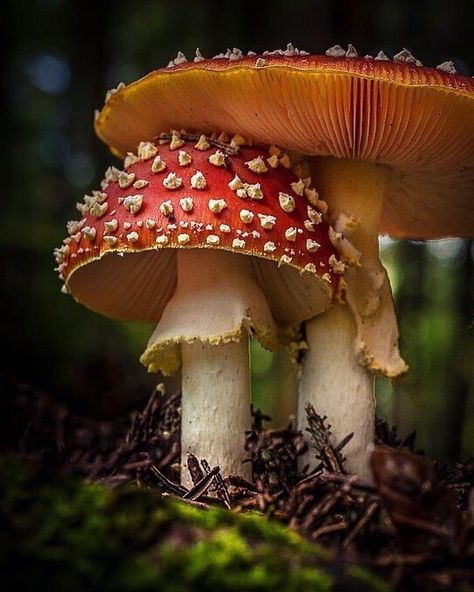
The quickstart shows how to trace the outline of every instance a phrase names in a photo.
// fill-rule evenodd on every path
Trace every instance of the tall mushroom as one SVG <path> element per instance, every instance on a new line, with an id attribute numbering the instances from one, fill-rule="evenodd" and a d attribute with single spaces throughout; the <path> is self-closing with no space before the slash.
<path id="1" fill-rule="evenodd" d="M 136 153 L 127 154 L 124 171 L 109 167 L 100 191 L 95 191 L 77 206 L 84 218 L 68 224 L 69 236 L 56 254 L 67 290 L 80 302 L 98 312 L 114 318 L 158 323 L 141 360 L 149 370 L 172 374 L 182 366 L 182 463 L 190 452 L 221 466 L 224 473 L 249 475 L 250 465 L 243 467 L 245 431 L 250 428 L 250 392 L 248 335 L 255 335 L 266 348 L 274 349 L 277 342 L 277 324 L 286 325 L 299 322 L 323 311 L 329 305 L 338 281 L 329 264 L 336 253 L 328 238 L 328 223 L 301 196 L 303 184 L 286 166 L 287 160 L 277 149 L 246 146 L 243 138 L 236 136 L 232 143 L 207 137 L 177 132 L 160 135 L 159 145 L 142 141 Z M 190 480 L 185 471 L 183 481 Z"/>
<path id="2" fill-rule="evenodd" d="M 139 139 L 153 137 L 159 129 L 178 126 L 207 130 L 230 128 L 262 144 L 277 144 L 294 153 L 318 157 L 313 163 L 316 184 L 334 212 L 335 232 L 330 236 L 349 260 L 359 257 L 353 248 L 347 248 L 344 233 L 352 233 L 352 241 L 360 253 L 360 267 L 347 272 L 347 304 L 331 311 L 329 315 L 306 326 L 310 350 L 302 370 L 300 418 L 306 401 L 312 401 L 320 413 L 328 413 L 336 439 L 353 431 L 356 435 L 345 450 L 350 469 L 361 474 L 369 473 L 364 451 L 373 434 L 373 373 L 395 378 L 408 370 L 398 351 L 398 330 L 388 279 L 378 257 L 377 235 L 380 231 L 398 238 L 426 238 L 473 235 L 472 198 L 474 183 L 474 80 L 456 74 L 452 63 L 446 61 L 436 69 L 425 67 L 405 49 L 390 60 L 383 54 L 360 58 L 352 45 L 346 51 L 337 45 L 321 55 L 309 55 L 289 45 L 286 50 L 244 56 L 237 49 L 205 61 L 199 53 L 191 63 L 181 54 L 164 69 L 158 70 L 112 95 L 96 121 L 96 131 L 115 153 L 125 154 Z M 315 193 L 307 192 L 308 200 L 316 200 Z"/>

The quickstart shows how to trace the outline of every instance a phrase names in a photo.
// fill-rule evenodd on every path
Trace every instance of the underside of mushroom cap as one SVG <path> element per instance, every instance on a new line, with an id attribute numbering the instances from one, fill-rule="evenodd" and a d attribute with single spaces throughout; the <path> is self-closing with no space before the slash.
<path id="1" fill-rule="evenodd" d="M 178 126 L 201 130 L 234 129 L 262 144 L 278 144 L 290 150 L 306 154 L 364 160 L 385 165 L 392 171 L 392 182 L 387 184 L 380 230 L 397 237 L 431 238 L 450 235 L 467 236 L 473 233 L 471 197 L 474 189 L 474 81 L 470 78 L 406 62 L 359 58 L 350 53 L 341 57 L 294 54 L 290 52 L 247 57 L 200 60 L 196 63 L 184 62 L 158 70 L 113 94 L 95 121 L 97 134 L 115 153 L 124 155 L 142 139 L 152 139 L 160 130 Z"/>
<path id="2" fill-rule="evenodd" d="M 124 172 L 112 167 L 108 169 L 100 191 L 95 191 L 78 206 L 83 216 L 80 221 L 68 223 L 69 236 L 56 254 L 60 273 L 68 289 L 79 302 L 100 313 L 115 318 L 148 322 L 157 322 L 176 285 L 176 249 L 216 249 L 251 255 L 257 281 L 265 294 L 277 322 L 284 325 L 303 321 L 323 311 L 329 304 L 338 284 L 338 277 L 344 270 L 328 237 L 329 227 L 318 207 L 317 196 L 310 179 L 299 179 L 289 168 L 288 157 L 276 148 L 243 146 L 219 140 L 175 132 L 164 136 L 157 145 L 147 142 L 139 144 L 138 155 L 130 153 L 126 158 Z M 309 204 L 306 193 L 311 197 L 314 205 Z"/>

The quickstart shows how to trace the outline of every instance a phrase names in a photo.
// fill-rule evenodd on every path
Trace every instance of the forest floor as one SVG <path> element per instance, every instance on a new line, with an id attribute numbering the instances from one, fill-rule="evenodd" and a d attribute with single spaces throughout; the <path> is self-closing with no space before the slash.
<path id="1" fill-rule="evenodd" d="M 155 490 L 166 498 L 181 498 L 192 508 L 219 510 L 219 516 L 256 513 L 266 516 L 270 525 L 279 523 L 299 533 L 304 541 L 330 556 L 334 565 L 350 565 L 378 576 L 392 590 L 471 590 L 474 584 L 474 458 L 447 468 L 414 453 L 415 434 L 401 441 L 395 430 L 383 422 L 377 421 L 377 442 L 372 455 L 373 482 L 362 480 L 345 472 L 344 447 L 351 435 L 341 442 L 333 442 L 330 427 L 311 407 L 307 411 L 311 450 L 319 464 L 311 473 L 298 471 L 298 457 L 307 451 L 302 435 L 290 421 L 286 429 L 273 430 L 264 428 L 266 418 L 258 411 L 253 412 L 253 428 L 247 435 L 246 450 L 253 469 L 253 482 L 248 482 L 235 475 L 221 475 L 219 467 L 211 467 L 205 459 L 189 458 L 188 466 L 195 486 L 189 490 L 179 484 L 179 393 L 165 394 L 158 389 L 153 393 L 142 411 L 110 421 L 100 421 L 74 414 L 66 407 L 29 387 L 1 376 L 0 422 L 1 428 L 0 451 L 2 455 L 30 461 L 41 474 L 63 479 L 78 478 L 90 484 L 101 484 L 111 491 L 122 491 L 132 487 L 149 492 Z M 308 589 L 308 581 L 314 583 L 313 590 L 378 590 L 376 580 L 360 579 L 366 583 L 333 585 L 309 575 L 308 566 L 302 564 L 291 581 L 273 583 L 280 589 Z M 262 584 L 252 588 L 246 579 L 247 588 L 241 581 L 235 589 L 266 589 Z M 149 588 L 132 586 L 112 589 L 144 590 Z M 214 589 L 233 590 L 219 581 Z M 235 573 L 232 581 L 237 582 L 239 575 Z M 3 483 L 7 492 L 10 483 Z"/>

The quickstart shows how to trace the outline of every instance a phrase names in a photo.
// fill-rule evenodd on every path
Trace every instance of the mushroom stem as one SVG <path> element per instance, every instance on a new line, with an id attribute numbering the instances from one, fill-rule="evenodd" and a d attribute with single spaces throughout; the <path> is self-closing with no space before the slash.
<path id="1" fill-rule="evenodd" d="M 230 474 L 241 475 L 250 480 L 251 475 L 251 463 L 242 464 L 245 457 L 245 432 L 250 429 L 251 422 L 250 411 L 250 381 L 248 336 L 242 331 L 240 341 L 217 346 L 198 341 L 192 344 L 182 343 L 182 387 L 181 442 L 182 484 L 188 487 L 192 485 L 191 477 L 186 468 L 188 454 L 192 453 L 199 459 L 205 458 L 212 466 L 219 465 L 224 476 Z"/>
<path id="2" fill-rule="evenodd" d="M 326 414 L 333 429 L 335 443 L 349 433 L 354 432 L 353 440 L 345 450 L 348 470 L 367 478 L 370 474 L 366 451 L 367 446 L 373 439 L 374 410 L 373 395 L 373 374 L 380 373 L 392 378 L 408 371 L 398 349 L 398 328 L 388 277 L 379 259 L 378 234 L 388 169 L 383 166 L 367 162 L 329 158 L 316 158 L 312 163 L 312 172 L 317 180 L 321 197 L 327 201 L 337 231 L 339 214 L 351 215 L 358 224 L 351 226 L 350 241 L 361 254 L 360 266 L 350 268 L 345 275 L 348 286 L 346 293 L 347 307 L 337 306 L 322 317 L 307 322 L 307 339 L 310 350 L 304 364 L 299 392 L 300 427 L 304 430 L 305 422 L 304 407 L 306 402 L 312 403 L 319 414 Z"/>
<path id="3" fill-rule="evenodd" d="M 251 257 L 220 250 L 201 248 L 197 249 L 179 249 L 176 255 L 177 286 L 157 325 L 141 360 L 152 371 L 160 370 L 166 374 L 174 374 L 182 365 L 182 420 L 181 439 L 183 484 L 190 485 L 190 476 L 186 468 L 187 455 L 192 452 L 199 460 L 204 458 L 212 465 L 219 465 L 223 476 L 234 474 L 250 477 L 250 464 L 242 464 L 246 455 L 244 450 L 245 432 L 250 429 L 250 392 L 248 335 L 255 335 L 264 346 L 274 350 L 276 346 L 276 327 L 266 299 L 255 278 Z"/>
<path id="4" fill-rule="evenodd" d="M 306 337 L 311 346 L 304 359 L 299 389 L 298 414 L 299 424 L 303 430 L 306 423 L 305 406 L 310 402 L 321 416 L 327 415 L 331 428 L 333 445 L 337 445 L 344 437 L 353 432 L 353 436 L 342 452 L 347 459 L 347 469 L 363 478 L 370 478 L 369 461 L 367 447 L 373 441 L 375 404 L 373 392 L 373 377 L 358 361 L 354 345 L 356 331 L 354 321 L 348 307 L 340 304 L 306 323 Z M 315 452 L 308 440 L 309 450 L 301 460 L 302 465 L 309 464 L 311 468 L 320 462 L 315 457 Z M 308 432 L 304 432 L 305 438 L 309 440 Z"/>

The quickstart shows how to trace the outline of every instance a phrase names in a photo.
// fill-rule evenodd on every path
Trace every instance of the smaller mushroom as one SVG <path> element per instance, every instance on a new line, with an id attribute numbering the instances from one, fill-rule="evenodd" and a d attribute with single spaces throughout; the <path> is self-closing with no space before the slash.
<path id="1" fill-rule="evenodd" d="M 245 463 L 245 432 L 250 429 L 250 380 L 248 338 L 253 335 L 268 349 L 277 347 L 277 327 L 299 323 L 327 309 L 337 285 L 337 275 L 332 272 L 329 262 L 336 252 L 328 237 L 328 224 L 324 221 L 309 229 L 305 225 L 308 213 L 306 200 L 292 190 L 300 182 L 293 172 L 281 165 L 276 168 L 263 166 L 270 154 L 267 147 L 238 146 L 208 137 L 179 134 L 180 150 L 189 155 L 190 164 L 181 166 L 182 156 L 172 143 L 176 134 L 161 134 L 159 149 L 155 146 L 140 158 L 130 159 L 127 174 L 146 182 L 137 194 L 119 184 L 120 172 L 114 174 L 104 189 L 103 203 L 108 204 L 107 216 L 93 216 L 94 198 L 82 206 L 81 241 L 59 252 L 61 272 L 68 290 L 81 302 L 101 313 L 117 318 L 158 323 L 140 360 L 149 370 L 172 374 L 182 371 L 182 464 L 190 453 L 219 465 L 224 474 L 240 474 L 250 478 L 250 465 Z M 167 166 L 154 167 L 157 158 Z M 181 479 L 186 483 L 190 478 L 185 471 Z M 246 190 L 245 199 L 238 195 L 240 189 Z M 214 159 L 217 147 L 221 154 Z"/>

